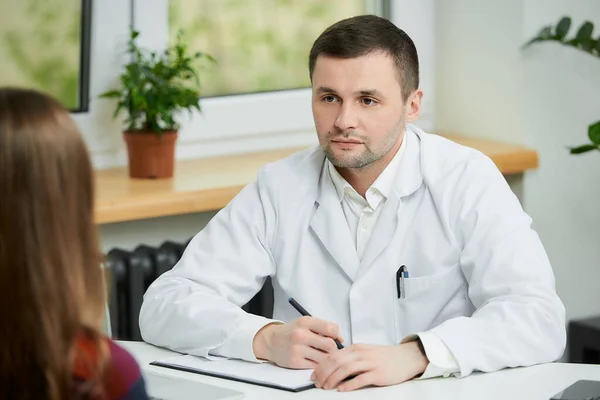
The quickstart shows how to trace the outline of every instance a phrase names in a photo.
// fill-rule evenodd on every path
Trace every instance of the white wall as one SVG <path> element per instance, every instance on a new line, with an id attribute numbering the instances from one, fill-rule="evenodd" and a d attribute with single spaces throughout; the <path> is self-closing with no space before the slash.
<path id="1" fill-rule="evenodd" d="M 447 0 L 436 0 L 436 91 L 436 130 L 470 136 L 501 140 L 505 142 L 522 143 L 524 139 L 522 110 L 523 98 L 522 72 L 519 48 L 522 41 L 522 0 Z"/>
<path id="2" fill-rule="evenodd" d="M 571 156 L 565 148 L 586 143 L 588 125 L 600 119 L 600 59 L 576 50 L 552 43 L 544 43 L 526 50 L 523 55 L 525 83 L 525 121 L 526 143 L 536 148 L 540 155 L 540 168 L 525 178 L 525 207 L 533 218 L 553 263 L 557 281 L 558 292 L 565 303 L 569 318 L 579 318 L 600 314 L 600 259 L 598 250 L 600 243 L 600 156 L 599 152 L 578 156 Z M 554 24 L 562 15 L 570 15 L 574 21 L 572 28 L 573 34 L 585 19 L 590 19 L 598 27 L 600 23 L 600 0 L 527 0 L 524 9 L 524 39 L 532 36 L 542 27 L 550 23 Z M 597 27 L 593 37 L 600 34 Z"/>
<path id="3" fill-rule="evenodd" d="M 436 55 L 435 0 L 391 0 L 391 20 L 411 37 L 417 49 L 419 59 L 420 79 L 420 87 L 424 92 L 421 116 L 415 124 L 426 131 L 431 131 L 434 126 L 436 115 L 436 92 L 437 94 L 435 67 Z"/>
<path id="4" fill-rule="evenodd" d="M 310 89 L 294 91 L 201 100 L 203 113 L 184 118 L 175 156 L 181 159 L 239 153 L 267 149 L 306 146 L 317 143 L 310 106 Z M 117 82 L 120 64 L 127 60 L 121 51 L 128 36 L 129 12 L 128 1 L 117 0 L 94 1 L 92 42 L 92 96 L 112 88 Z M 418 48 L 421 65 L 421 86 L 425 92 L 422 117 L 417 125 L 428 130 L 433 126 L 435 90 L 434 58 L 435 54 L 435 38 L 431 29 L 434 21 L 434 0 L 422 0 L 417 3 L 410 0 L 394 0 L 391 19 L 412 37 Z M 156 246 L 166 240 L 184 241 L 203 228 L 215 212 L 100 225 L 100 236 L 104 252 L 116 246 L 131 249 L 142 243 Z M 91 151 L 96 168 L 125 165 L 126 161 L 120 125 L 111 119 L 113 102 L 92 99 L 90 114 L 77 116 Z M 141 32 L 140 42 L 143 47 L 159 49 L 165 45 L 167 38 L 167 0 L 136 0 L 135 26 Z"/>
<path id="5" fill-rule="evenodd" d="M 436 131 L 451 131 L 498 140 L 526 144 L 536 149 L 540 157 L 540 168 L 526 174 L 522 183 L 524 208 L 531 216 L 552 262 L 557 281 L 557 291 L 564 302 L 570 319 L 600 314 L 600 263 L 597 250 L 600 239 L 600 214 L 597 200 L 600 196 L 600 154 L 596 153 L 576 157 L 568 154 L 566 147 L 585 143 L 588 124 L 600 120 L 599 98 L 600 88 L 600 59 L 556 44 L 544 43 L 522 51 L 521 45 L 546 25 L 555 24 L 562 15 L 571 15 L 577 28 L 584 18 L 591 18 L 596 25 L 600 25 L 600 0 L 567 0 L 436 0 L 436 59 Z"/>

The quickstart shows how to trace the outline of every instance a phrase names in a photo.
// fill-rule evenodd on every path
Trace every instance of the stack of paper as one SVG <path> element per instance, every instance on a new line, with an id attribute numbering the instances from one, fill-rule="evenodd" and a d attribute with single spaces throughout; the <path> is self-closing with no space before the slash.
<path id="1" fill-rule="evenodd" d="M 196 373 L 253 384 L 295 392 L 305 390 L 314 387 L 314 383 L 310 379 L 313 370 L 295 370 L 282 368 L 270 363 L 254 363 L 240 360 L 228 359 L 219 359 L 214 361 L 189 355 L 184 355 L 153 362 L 150 364 L 190 372 Z"/>

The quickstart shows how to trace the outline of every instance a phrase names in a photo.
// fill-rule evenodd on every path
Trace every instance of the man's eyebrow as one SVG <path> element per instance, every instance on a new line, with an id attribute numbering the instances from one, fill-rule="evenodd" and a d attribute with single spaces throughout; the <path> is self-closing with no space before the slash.
<path id="1" fill-rule="evenodd" d="M 363 89 L 365 90 L 361 90 L 358 92 L 360 95 L 367 96 L 371 96 L 380 97 L 384 95 L 379 91 L 375 89 Z"/>
<path id="2" fill-rule="evenodd" d="M 356 92 L 356 94 L 358 94 L 362 96 L 366 96 L 383 97 L 382 93 L 376 89 L 364 89 Z M 337 94 L 335 90 L 331 88 L 322 86 L 316 90 L 316 94 L 320 95 L 321 94 Z"/>
<path id="3" fill-rule="evenodd" d="M 330 88 L 321 86 L 316 91 L 317 94 L 331 93 L 334 94 L 336 93 L 336 91 Z"/>

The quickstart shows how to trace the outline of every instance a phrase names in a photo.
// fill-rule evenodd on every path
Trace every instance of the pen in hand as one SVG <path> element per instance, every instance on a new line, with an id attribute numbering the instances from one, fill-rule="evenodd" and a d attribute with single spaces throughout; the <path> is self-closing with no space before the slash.
<path id="1" fill-rule="evenodd" d="M 292 298 L 289 298 L 289 302 L 302 316 L 306 316 L 311 317 L 313 316 L 305 310 L 297 301 Z M 343 349 L 344 347 L 338 339 L 333 339 L 338 349 Z"/>

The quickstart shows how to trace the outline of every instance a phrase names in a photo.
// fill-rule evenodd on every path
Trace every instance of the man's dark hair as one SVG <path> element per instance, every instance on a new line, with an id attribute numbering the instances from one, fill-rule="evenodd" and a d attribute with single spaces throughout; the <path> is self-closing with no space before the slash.
<path id="1" fill-rule="evenodd" d="M 398 75 L 402 90 L 402 97 L 405 102 L 409 95 L 419 87 L 419 67 L 417 51 L 412 39 L 404 32 L 387 19 L 372 15 L 362 15 L 339 21 L 328 28 L 317 38 L 311 49 L 309 57 L 309 71 L 311 82 L 318 55 L 323 55 L 335 58 L 355 58 L 379 51 L 388 54 L 393 60 L 398 71 Z"/>

